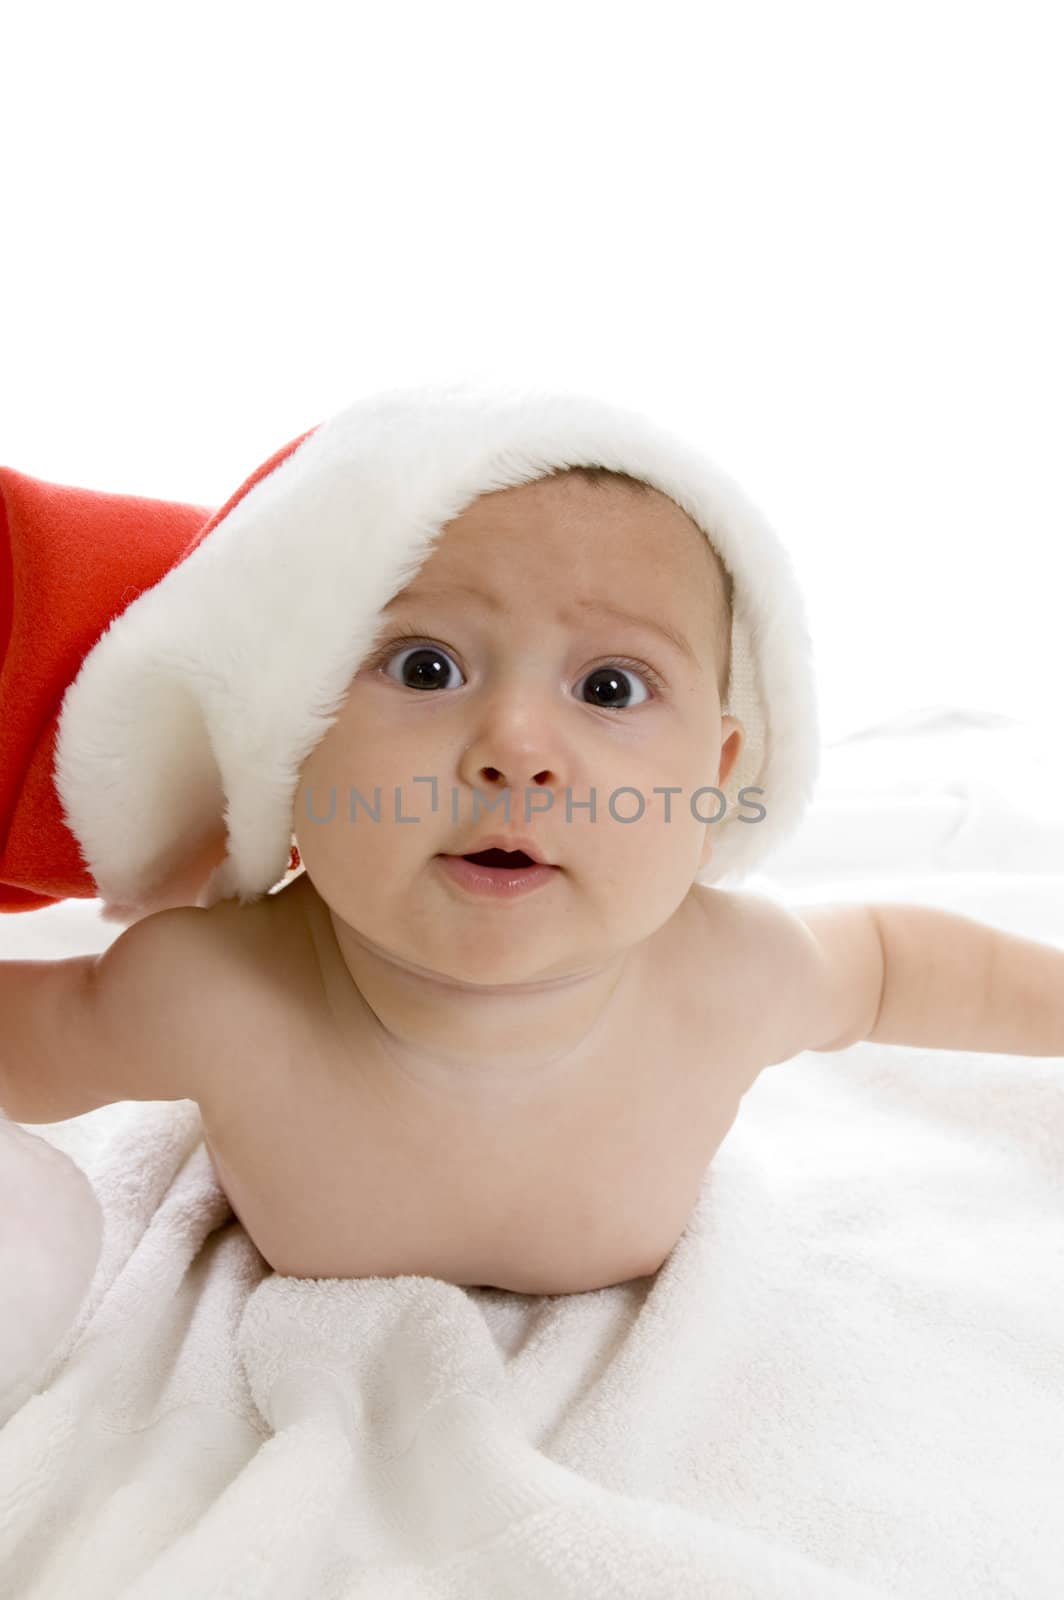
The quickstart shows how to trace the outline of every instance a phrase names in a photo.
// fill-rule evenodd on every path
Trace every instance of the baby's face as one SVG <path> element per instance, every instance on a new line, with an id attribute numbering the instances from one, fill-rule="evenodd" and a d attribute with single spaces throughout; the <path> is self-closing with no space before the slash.
<path id="1" fill-rule="evenodd" d="M 706 538 L 666 496 L 562 476 L 482 496 L 446 527 L 413 582 L 386 606 L 375 644 L 354 679 L 339 718 L 304 763 L 296 798 L 295 827 L 302 859 L 315 888 L 335 916 L 382 951 L 430 971 L 473 983 L 498 984 L 556 977 L 608 958 L 658 930 L 678 908 L 713 849 L 714 817 L 720 802 L 697 789 L 722 784 L 740 751 L 741 729 L 721 714 L 711 624 L 715 575 Z M 557 868 L 540 887 L 514 898 L 476 896 L 452 881 L 439 857 L 472 853 L 498 833 L 523 835 Z M 656 631 L 654 622 L 688 643 L 689 649 Z M 380 790 L 380 821 L 370 815 Z"/>

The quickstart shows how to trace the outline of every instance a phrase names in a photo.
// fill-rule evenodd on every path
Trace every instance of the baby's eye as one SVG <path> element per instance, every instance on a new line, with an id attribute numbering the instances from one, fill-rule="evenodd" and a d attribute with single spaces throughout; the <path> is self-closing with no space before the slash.
<path id="1" fill-rule="evenodd" d="M 461 684 L 465 681 L 452 655 L 442 647 L 429 641 L 416 639 L 405 643 L 398 641 L 385 645 L 371 664 L 405 687 L 417 690 L 435 690 L 459 687 L 452 677 L 452 670 Z M 642 663 L 621 658 L 586 673 L 578 682 L 586 685 L 590 702 L 603 709 L 620 710 L 644 703 L 649 697 L 644 683 L 657 684 L 656 676 Z"/>
<path id="2" fill-rule="evenodd" d="M 448 680 L 448 664 L 462 677 L 452 657 L 439 646 L 422 643 L 418 643 L 394 651 L 387 659 L 385 669 L 389 677 L 394 675 L 387 670 L 391 663 L 404 656 L 406 660 L 399 670 L 399 681 L 406 687 L 422 690 L 431 690 L 456 686 Z"/>
<path id="3" fill-rule="evenodd" d="M 641 682 L 640 675 L 628 668 L 628 664 L 618 662 L 595 668 L 581 680 L 588 685 L 595 704 L 606 709 L 626 709 L 631 705 L 644 703 L 649 697 Z M 639 684 L 642 691 L 642 699 L 633 702 L 630 698 L 629 684 Z M 639 672 L 648 677 L 648 670 L 640 667 Z"/>

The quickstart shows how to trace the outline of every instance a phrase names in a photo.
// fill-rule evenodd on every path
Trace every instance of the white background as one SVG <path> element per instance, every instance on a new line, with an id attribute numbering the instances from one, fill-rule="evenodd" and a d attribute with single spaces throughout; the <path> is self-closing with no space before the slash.
<path id="1" fill-rule="evenodd" d="M 750 492 L 793 552 L 814 632 L 825 739 L 917 706 L 962 706 L 1036 720 L 1059 748 L 1064 409 L 1062 12 L 1053 4 L 589 4 L 194 4 L 8 8 L 3 22 L 0 460 L 54 481 L 218 505 L 276 448 L 375 387 L 464 376 L 585 386 L 684 427 Z"/>

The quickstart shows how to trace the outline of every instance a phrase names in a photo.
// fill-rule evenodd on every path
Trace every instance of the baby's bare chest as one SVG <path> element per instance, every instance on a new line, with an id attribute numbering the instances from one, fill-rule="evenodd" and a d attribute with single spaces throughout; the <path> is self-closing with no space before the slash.
<path id="1" fill-rule="evenodd" d="M 639 1037 L 613 1038 L 577 1077 L 525 1098 L 414 1093 L 339 1060 L 304 1022 L 273 1060 L 259 1055 L 245 1082 L 231 1068 L 224 1087 L 201 1105 L 207 1144 L 235 1213 L 274 1270 L 297 1277 L 432 1275 L 457 1284 L 494 1286 L 524 1293 L 580 1292 L 656 1271 L 682 1232 L 709 1162 L 734 1120 L 749 1079 L 726 1039 L 694 1038 L 665 1013 L 648 1016 Z"/>
<path id="2" fill-rule="evenodd" d="M 491 1285 L 526 1293 L 580 1292 L 656 1271 L 684 1229 L 706 1170 L 757 1072 L 723 959 L 707 965 L 703 953 L 680 940 L 618 1013 L 616 1024 L 579 1068 L 537 1085 L 470 1091 L 468 1085 L 418 1087 L 379 1051 L 368 1031 L 350 1023 L 339 1031 L 313 981 L 264 984 L 255 1020 L 234 1015 L 226 1054 L 199 1100 L 207 1145 L 234 1211 L 272 1268 L 296 1277 L 433 1276 L 458 1284 Z"/>

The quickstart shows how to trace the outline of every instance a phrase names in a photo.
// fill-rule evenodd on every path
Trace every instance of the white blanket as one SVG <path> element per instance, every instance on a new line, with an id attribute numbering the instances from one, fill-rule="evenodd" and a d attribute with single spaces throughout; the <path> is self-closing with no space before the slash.
<path id="1" fill-rule="evenodd" d="M 128 1103 L 35 1131 L 69 1154 L 91 1179 L 105 1213 L 104 1251 L 79 1313 L 34 1393 L 0 1426 L 0 1594 L 26 1600 L 308 1599 L 667 1600 L 696 1596 L 778 1600 L 1057 1599 L 1064 1557 L 1064 1061 L 861 1046 L 837 1055 L 805 1055 L 761 1075 L 709 1169 L 685 1234 L 656 1277 L 585 1295 L 545 1298 L 457 1288 L 426 1278 L 308 1282 L 274 1276 L 231 1214 L 205 1151 L 194 1103 Z M 1064 800 L 1001 778 L 991 730 L 970 729 L 986 767 L 915 781 L 938 724 L 899 730 L 829 752 L 821 806 L 777 874 L 749 886 L 791 900 L 886 897 L 935 903 L 1064 946 Z M 840 859 L 881 861 L 896 855 L 880 878 L 828 877 Z M 1 955 L 36 954 L 12 930 L 61 913 L 7 919 Z M 855 781 L 855 751 L 882 761 L 872 790 Z M 872 811 L 875 837 L 840 836 L 840 821 Z M 9 1310 L 19 1285 L 0 1285 Z"/>

